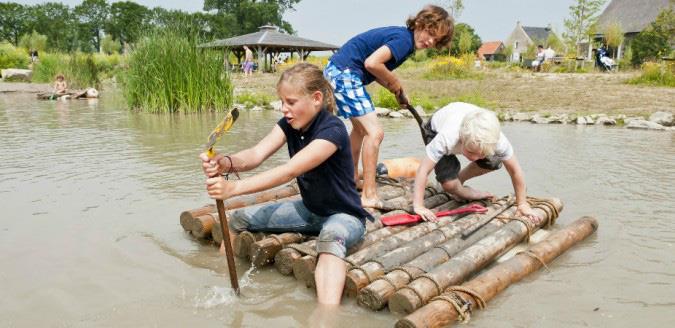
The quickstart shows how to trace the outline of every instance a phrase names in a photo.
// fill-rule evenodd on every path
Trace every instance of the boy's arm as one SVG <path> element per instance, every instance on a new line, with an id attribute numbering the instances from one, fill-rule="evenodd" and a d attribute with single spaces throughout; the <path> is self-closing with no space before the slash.
<path id="1" fill-rule="evenodd" d="M 429 209 L 424 206 L 424 192 L 429 174 L 436 164 L 426 155 L 425 155 L 417 171 L 414 184 L 413 197 L 413 209 L 415 213 L 419 215 L 423 220 L 435 222 L 436 218 L 434 214 Z"/>
<path id="2" fill-rule="evenodd" d="M 391 50 L 386 46 L 382 46 L 374 52 L 365 60 L 364 65 L 367 71 L 376 77 L 377 82 L 396 95 L 400 92 L 402 88 L 399 80 L 385 65 L 393 56 Z"/>
<path id="3" fill-rule="evenodd" d="M 232 171 L 240 172 L 254 169 L 283 146 L 286 140 L 283 130 L 276 124 L 272 131 L 253 147 L 243 150 L 232 155 L 227 158 L 221 154 L 217 154 L 214 158 L 209 159 L 204 152 L 200 156 L 205 174 L 209 177 Z"/>
<path id="4" fill-rule="evenodd" d="M 504 160 L 503 163 L 511 178 L 516 197 L 517 213 L 515 214 L 530 217 L 536 217 L 536 214 L 532 210 L 527 202 L 526 185 L 524 175 L 515 154 L 507 160 Z"/>
<path id="5" fill-rule="evenodd" d="M 248 194 L 268 189 L 282 184 L 288 182 L 294 178 L 311 170 L 325 161 L 337 150 L 337 146 L 333 143 L 327 140 L 321 139 L 316 139 L 295 155 L 286 163 L 243 180 L 226 181 L 221 177 L 207 179 L 207 191 L 212 198 L 221 199 L 226 199 L 234 196 Z"/>

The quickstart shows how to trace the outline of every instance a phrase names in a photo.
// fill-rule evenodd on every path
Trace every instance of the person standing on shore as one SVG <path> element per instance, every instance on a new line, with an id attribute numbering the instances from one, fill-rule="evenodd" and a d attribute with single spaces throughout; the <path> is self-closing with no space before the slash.
<path id="1" fill-rule="evenodd" d="M 353 127 L 350 138 L 354 168 L 354 180 L 359 184 L 358 165 L 362 155 L 363 179 L 361 202 L 364 207 L 382 207 L 381 201 L 377 198 L 375 177 L 380 145 L 385 135 L 378 121 L 374 106 L 365 86 L 375 81 L 394 94 L 399 104 L 404 108 L 410 104 L 404 92 L 400 81 L 391 71 L 402 64 L 416 49 L 437 48 L 447 47 L 452 40 L 454 25 L 452 17 L 442 7 L 427 5 L 415 16 L 408 19 L 405 26 L 396 26 L 376 28 L 355 36 L 342 46 L 331 58 L 324 70 L 324 75 L 330 82 L 333 88 L 337 105 L 338 115 L 351 120 Z"/>
<path id="2" fill-rule="evenodd" d="M 253 67 L 253 53 L 247 46 L 243 46 L 243 47 L 245 51 L 245 58 L 243 66 L 243 69 L 245 77 L 252 75 Z"/>

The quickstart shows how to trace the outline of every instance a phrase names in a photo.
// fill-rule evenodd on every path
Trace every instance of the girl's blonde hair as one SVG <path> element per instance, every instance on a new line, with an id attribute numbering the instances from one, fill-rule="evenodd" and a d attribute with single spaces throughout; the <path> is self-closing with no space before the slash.
<path id="1" fill-rule="evenodd" d="M 435 48 L 439 49 L 449 47 L 453 37 L 454 31 L 454 21 L 451 15 L 444 9 L 438 6 L 432 5 L 427 5 L 415 16 L 408 19 L 406 23 L 407 28 L 412 31 L 419 30 L 426 30 L 434 36 L 440 39 L 436 40 Z"/>
<path id="2" fill-rule="evenodd" d="M 467 115 L 463 120 L 460 129 L 460 138 L 462 143 L 465 148 L 478 148 L 484 157 L 488 157 L 493 155 L 501 134 L 499 121 L 494 113 L 484 110 L 478 110 Z"/>
<path id="3" fill-rule="evenodd" d="M 323 95 L 323 102 L 322 106 L 331 113 L 336 112 L 336 105 L 334 97 L 333 89 L 329 82 L 324 78 L 322 70 L 313 64 L 302 62 L 294 65 L 282 73 L 277 84 L 277 90 L 282 83 L 291 83 L 299 88 L 304 94 L 309 95 L 317 91 L 321 92 Z"/>

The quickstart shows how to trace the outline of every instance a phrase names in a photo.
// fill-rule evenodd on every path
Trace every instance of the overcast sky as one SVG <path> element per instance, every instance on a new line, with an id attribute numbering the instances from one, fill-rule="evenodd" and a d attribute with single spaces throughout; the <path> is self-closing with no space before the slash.
<path id="1" fill-rule="evenodd" d="M 427 3 L 440 3 L 436 0 L 429 1 L 407 0 L 342 0 L 338 1 L 316 0 L 302 0 L 296 7 L 295 11 L 286 14 L 285 19 L 291 23 L 301 37 L 334 44 L 339 46 L 353 36 L 374 27 L 394 25 L 403 25 L 407 17 L 414 14 Z M 521 21 L 523 25 L 544 27 L 550 23 L 559 35 L 563 30 L 563 21 L 569 14 L 569 6 L 577 2 L 575 0 L 464 0 L 465 9 L 459 18 L 459 22 L 464 22 L 472 25 L 483 41 L 505 40 L 514 28 L 517 21 Z M 203 1 L 165 0 L 139 0 L 135 2 L 151 7 L 160 6 L 169 9 L 177 9 L 193 12 L 202 10 Z M 48 1 L 36 0 L 20 0 L 15 2 L 26 4 L 44 3 Z M 82 0 L 66 0 L 61 2 L 72 7 L 79 4 Z"/>

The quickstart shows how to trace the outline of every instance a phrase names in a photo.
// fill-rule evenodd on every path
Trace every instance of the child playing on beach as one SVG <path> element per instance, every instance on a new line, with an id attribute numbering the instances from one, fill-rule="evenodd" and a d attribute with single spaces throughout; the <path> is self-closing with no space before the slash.
<path id="1" fill-rule="evenodd" d="M 62 74 L 58 74 L 55 78 L 54 89 L 53 93 L 58 94 L 63 94 L 67 93 L 67 84 L 63 75 Z"/>
<path id="2" fill-rule="evenodd" d="M 384 136 L 383 131 L 377 120 L 373 103 L 364 86 L 376 81 L 395 95 L 400 105 L 405 108 L 409 103 L 399 80 L 391 71 L 400 65 L 417 49 L 447 47 L 452 39 L 454 24 L 450 15 L 441 7 L 430 5 L 424 8 L 414 17 L 408 19 L 405 28 L 400 26 L 376 28 L 358 35 L 346 42 L 331 58 L 324 71 L 324 75 L 331 83 L 336 98 L 338 115 L 351 120 L 353 127 L 350 138 L 355 176 L 352 178 L 358 183 L 358 164 L 362 151 L 363 181 L 363 192 L 361 202 L 364 207 L 380 207 L 381 203 L 376 194 L 376 168 L 380 145 Z"/>
<path id="3" fill-rule="evenodd" d="M 245 230 L 272 232 L 300 232 L 308 234 L 318 234 L 317 246 L 318 260 L 315 273 L 315 280 L 319 303 L 327 305 L 339 305 L 346 276 L 346 264 L 343 260 L 348 248 L 360 241 L 365 234 L 365 219 L 373 219 L 362 207 L 353 178 L 354 174 L 348 132 L 343 122 L 333 115 L 335 104 L 332 89 L 317 66 L 306 63 L 300 63 L 285 71 L 277 82 L 277 93 L 282 102 L 282 112 L 284 116 L 257 145 L 229 156 L 217 155 L 212 159 L 201 153 L 206 180 L 208 194 L 215 199 L 227 199 L 234 196 L 248 194 L 271 188 L 286 183 L 296 178 L 302 199 L 236 210 L 230 217 L 229 226 L 233 234 L 230 240 L 234 241 L 235 233 Z M 253 170 L 285 144 L 288 148 L 290 160 L 284 164 L 242 180 L 228 181 L 221 177 L 221 173 Z"/>
<path id="4" fill-rule="evenodd" d="M 442 186 L 444 190 L 461 200 L 474 200 L 485 199 L 494 197 L 490 193 L 479 191 L 463 185 L 465 181 L 477 176 L 499 169 L 503 163 L 510 176 L 515 192 L 517 208 L 517 215 L 530 217 L 535 215 L 527 201 L 524 175 L 515 155 L 511 144 L 501 131 L 499 122 L 495 114 L 472 104 L 457 102 L 448 105 L 438 110 L 426 124 L 425 129 L 434 137 L 426 147 L 426 154 L 418 169 L 414 184 L 413 205 L 414 211 L 425 220 L 436 221 L 436 216 L 424 206 L 423 197 L 427 179 L 432 169 L 436 172 L 436 179 Z M 462 154 L 471 162 L 465 168 L 460 171 L 461 165 L 456 155 Z"/>

